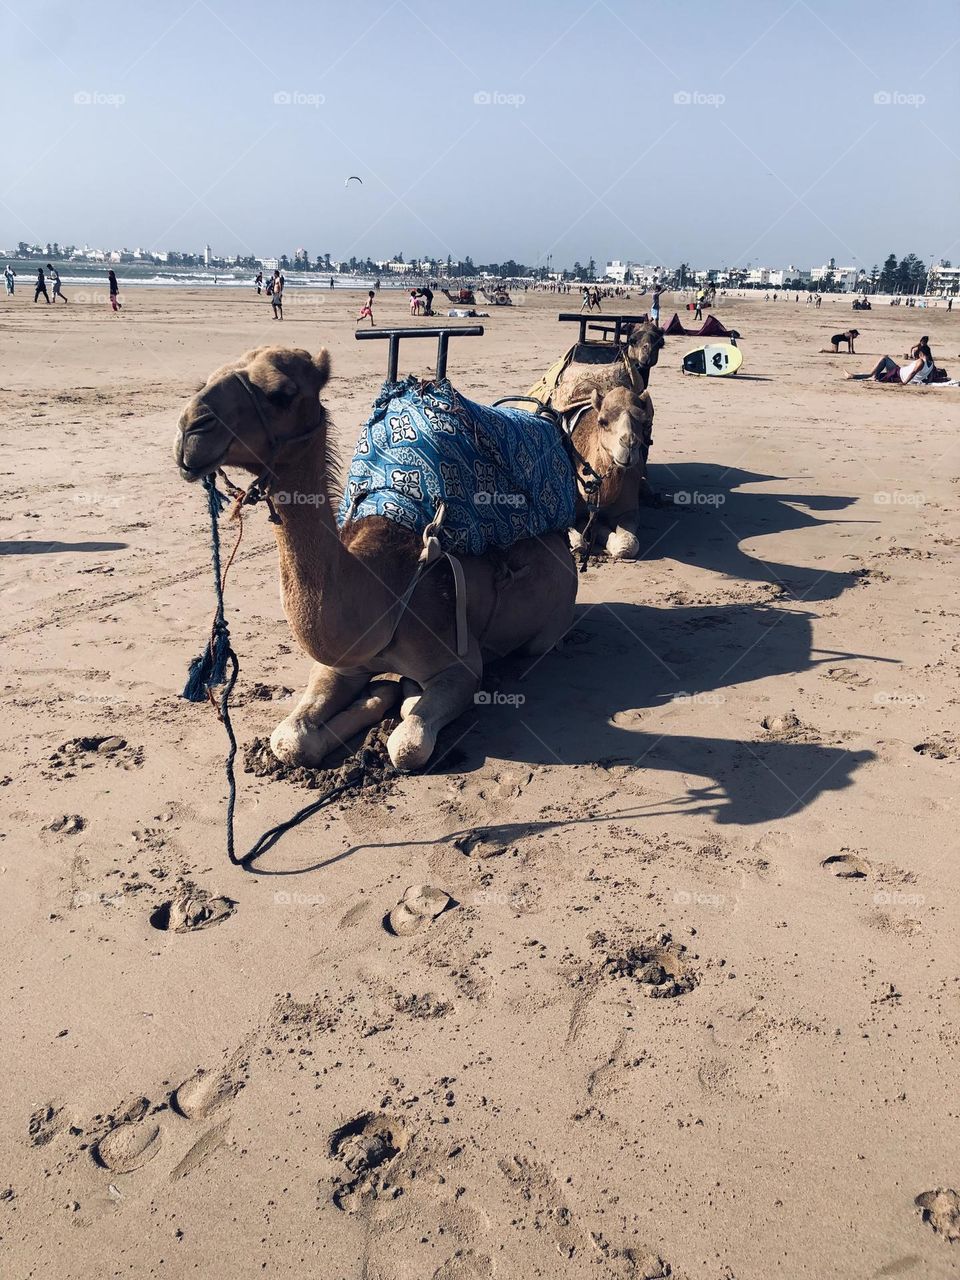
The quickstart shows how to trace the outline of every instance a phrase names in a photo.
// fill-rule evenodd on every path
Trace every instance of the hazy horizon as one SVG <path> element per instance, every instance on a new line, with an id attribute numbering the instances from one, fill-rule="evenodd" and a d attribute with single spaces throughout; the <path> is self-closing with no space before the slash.
<path id="1" fill-rule="evenodd" d="M 631 5 L 613 2 L 455 6 L 435 0 L 358 0 L 350 9 L 282 0 L 265 13 L 248 1 L 192 0 L 133 8 L 108 0 L 83 6 L 13 0 L 0 10 L 7 65 L 1 91 L 7 121 L 0 195 L 0 244 L 53 242 L 193 251 L 208 242 L 220 256 L 290 254 L 298 247 L 337 258 L 440 257 L 563 266 L 592 258 L 721 266 L 850 264 L 869 268 L 890 253 L 956 259 L 960 158 L 948 140 L 960 100 L 951 50 L 960 37 L 960 9 L 944 0 L 924 6 L 922 34 L 892 4 L 740 3 L 719 11 L 706 3 Z"/>

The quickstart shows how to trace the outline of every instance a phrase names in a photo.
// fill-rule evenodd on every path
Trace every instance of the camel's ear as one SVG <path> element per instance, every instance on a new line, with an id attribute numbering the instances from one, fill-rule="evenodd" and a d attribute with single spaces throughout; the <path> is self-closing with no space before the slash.
<path id="1" fill-rule="evenodd" d="M 598 388 L 594 387 L 591 394 L 591 403 L 594 409 L 599 412 L 601 409 L 603 398 Z"/>
<path id="2" fill-rule="evenodd" d="M 644 390 L 637 398 L 642 411 L 649 415 L 652 419 L 654 411 L 652 399 L 648 390 Z"/>
<path id="3" fill-rule="evenodd" d="M 330 367 L 329 354 L 327 348 L 322 348 L 314 359 L 314 365 L 317 373 L 318 381 L 318 390 L 322 388 L 328 381 L 330 374 Z"/>

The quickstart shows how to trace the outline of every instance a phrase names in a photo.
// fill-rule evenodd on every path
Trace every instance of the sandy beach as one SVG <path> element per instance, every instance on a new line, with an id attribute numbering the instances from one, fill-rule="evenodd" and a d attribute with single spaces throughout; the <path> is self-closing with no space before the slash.
<path id="1" fill-rule="evenodd" d="M 1 309 L 3 609 L 0 1038 L 0 1240 L 4 1278 L 160 1277 L 423 1280 L 619 1277 L 689 1280 L 943 1280 L 958 1273 L 948 1222 L 924 1220 L 916 1196 L 960 1185 L 956 1084 L 960 1018 L 957 885 L 960 484 L 956 391 L 843 381 L 928 334 L 938 363 L 960 373 L 960 314 L 885 306 L 853 316 L 848 297 L 812 305 L 723 297 L 716 315 L 742 334 L 743 372 L 733 379 L 683 378 L 679 364 L 694 339 L 669 338 L 649 383 L 656 410 L 650 479 L 674 501 L 643 513 L 640 560 L 590 564 L 566 645 L 535 664 L 507 659 L 484 676 L 490 699 L 444 731 L 435 767 L 338 803 L 296 829 L 246 872 L 224 854 L 224 733 L 212 708 L 180 699 L 187 666 L 206 641 L 213 601 L 204 494 L 180 481 L 170 453 L 179 411 L 212 369 L 259 344 L 329 349 L 333 373 L 324 397 L 345 461 L 382 381 L 386 345 L 354 341 L 357 294 L 288 291 L 282 327 L 252 291 L 129 289 L 118 317 L 102 298 L 36 307 L 24 288 Z M 281 611 L 274 539 L 262 507 L 249 514 L 227 590 L 228 616 L 242 668 L 233 717 L 242 749 L 275 728 L 308 676 Z M 580 299 L 530 293 L 515 308 L 489 308 L 485 337 L 452 343 L 449 377 L 480 402 L 525 391 L 576 337 L 555 315 Z M 303 785 L 240 771 L 237 828 L 242 847 L 312 798 Z M 427 883 L 451 895 L 450 907 L 414 936 L 393 936 L 382 923 L 408 887 Z M 381 293 L 378 323 L 409 323 L 405 294 Z M 857 356 L 815 354 L 853 323 L 860 331 Z M 400 371 L 428 372 L 434 344 L 406 347 Z M 187 897 L 208 907 L 175 929 L 169 905 Z"/>

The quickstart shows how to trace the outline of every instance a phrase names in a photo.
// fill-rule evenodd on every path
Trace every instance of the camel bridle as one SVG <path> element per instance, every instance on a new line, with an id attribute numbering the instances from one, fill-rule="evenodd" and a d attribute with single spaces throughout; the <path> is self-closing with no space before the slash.
<path id="1" fill-rule="evenodd" d="M 276 524 L 282 523 L 271 498 L 270 489 L 276 478 L 274 468 L 280 454 L 285 448 L 308 440 L 324 429 L 326 424 L 324 420 L 309 430 L 291 438 L 279 438 L 271 429 L 259 397 L 253 385 L 240 371 L 234 370 L 231 375 L 241 386 L 253 404 L 257 417 L 266 437 L 269 457 L 262 470 L 245 490 L 233 483 L 222 467 L 217 467 L 217 472 L 235 503 L 235 509 L 245 505 L 255 505 L 261 501 L 266 503 L 270 522 Z"/>

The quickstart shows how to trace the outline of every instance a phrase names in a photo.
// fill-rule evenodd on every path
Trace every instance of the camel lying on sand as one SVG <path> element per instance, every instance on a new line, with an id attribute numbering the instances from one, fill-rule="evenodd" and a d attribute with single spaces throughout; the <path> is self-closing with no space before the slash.
<path id="1" fill-rule="evenodd" d="M 274 730 L 270 746 L 281 761 L 317 766 L 330 751 L 390 713 L 402 699 L 399 675 L 414 693 L 402 701 L 401 722 L 388 739 L 389 756 L 399 770 L 423 768 L 432 755 L 439 731 L 472 704 L 486 657 L 516 652 L 541 655 L 556 646 L 571 624 L 577 585 L 576 569 L 563 532 L 525 539 L 504 550 L 461 559 L 466 585 L 467 653 L 457 656 L 454 592 L 448 563 L 441 559 L 424 569 L 405 607 L 402 598 L 417 570 L 422 544 L 420 535 L 378 515 L 355 520 L 338 530 L 335 514 L 339 497 L 320 394 L 329 377 L 329 354 L 262 346 L 214 372 L 182 413 L 173 453 L 182 476 L 191 482 L 229 465 L 255 474 L 268 494 L 310 495 L 310 502 L 292 497 L 279 508 L 281 523 L 275 525 L 284 609 L 295 638 L 316 663 L 298 707 Z"/>
<path id="2" fill-rule="evenodd" d="M 530 394 L 546 400 L 559 412 L 586 400 L 594 387 L 604 392 L 616 386 L 628 387 L 639 393 L 647 389 L 650 369 L 656 365 L 664 339 L 662 331 L 650 320 L 632 327 L 626 346 L 619 347 L 609 343 L 592 342 L 574 345 L 564 358 L 551 368 L 538 385 L 542 394 L 532 388 Z"/>
<path id="3" fill-rule="evenodd" d="M 571 440 L 575 451 L 602 480 L 595 500 L 597 509 L 592 521 L 587 486 L 581 467 L 577 467 L 579 497 L 575 525 L 570 540 L 576 549 L 586 541 L 593 550 L 604 549 L 613 558 L 626 559 L 635 558 L 639 551 L 637 532 L 641 494 L 646 486 L 645 461 L 652 440 L 653 404 L 649 392 L 638 393 L 623 387 L 616 387 L 602 395 L 596 388 L 592 390 L 589 407 L 572 416 Z"/>

